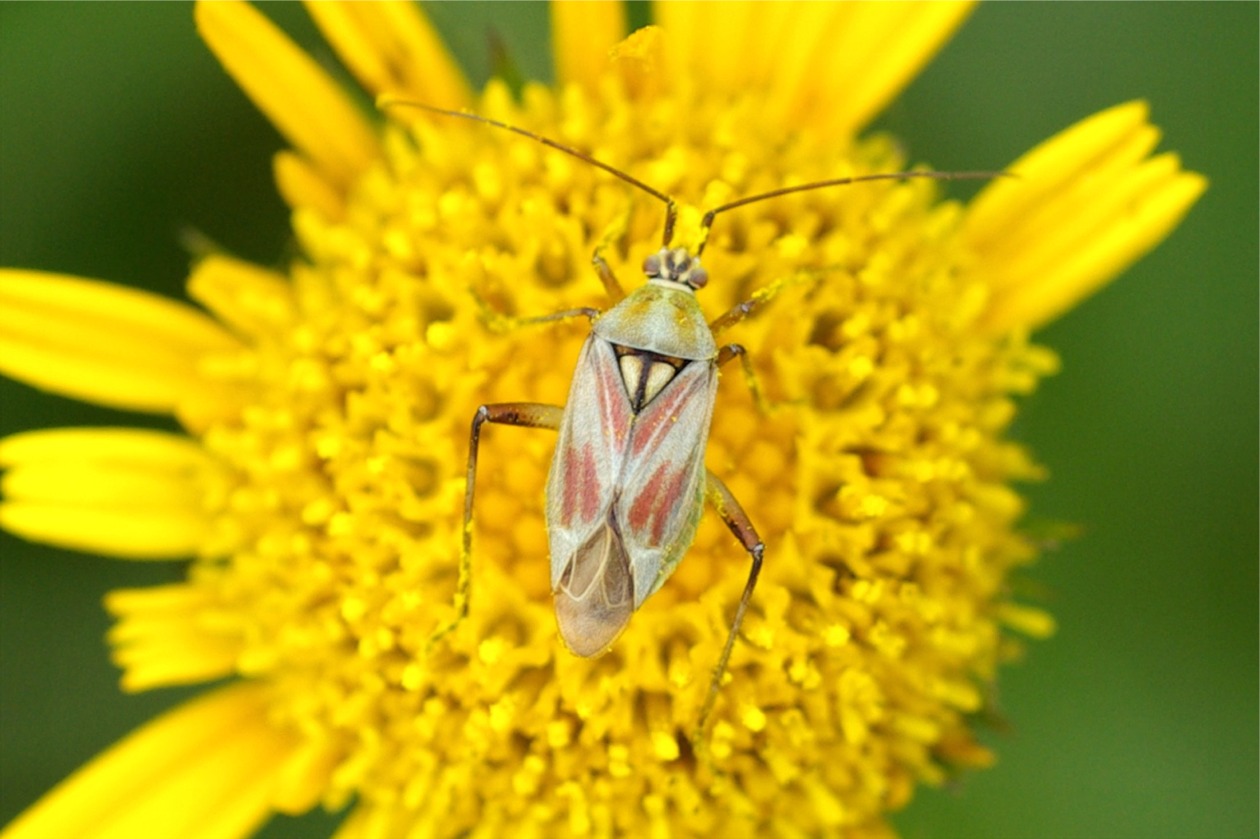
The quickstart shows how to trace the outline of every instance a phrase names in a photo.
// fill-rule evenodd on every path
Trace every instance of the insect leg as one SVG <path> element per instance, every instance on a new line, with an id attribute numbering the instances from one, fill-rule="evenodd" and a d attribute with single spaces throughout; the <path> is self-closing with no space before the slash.
<path id="1" fill-rule="evenodd" d="M 507 334 L 513 330 L 525 326 L 559 321 L 574 317 L 584 316 L 593 321 L 600 314 L 598 310 L 588 307 L 575 308 L 540 316 L 518 317 L 503 314 L 495 310 L 478 295 L 474 293 L 474 297 L 481 310 L 483 321 L 490 330 L 497 334 Z"/>
<path id="2" fill-rule="evenodd" d="M 615 303 L 626 297 L 624 291 L 619 281 L 606 261 L 602 257 L 603 245 L 594 252 L 592 263 L 611 300 Z"/>
<path id="3" fill-rule="evenodd" d="M 583 316 L 592 321 L 599 317 L 600 311 L 590 307 L 580 307 L 546 315 L 515 319 L 514 324 L 519 325 L 532 325 L 553 322 L 575 317 Z"/>
<path id="4" fill-rule="evenodd" d="M 751 297 L 734 306 L 709 324 L 711 331 L 716 334 L 742 321 L 769 302 L 789 286 L 818 281 L 825 278 L 827 272 L 817 269 L 801 268 L 792 275 L 775 281 L 755 291 Z"/>
<path id="5" fill-rule="evenodd" d="M 745 512 L 725 484 L 710 471 L 706 470 L 707 478 L 706 493 L 720 516 L 750 555 L 751 564 L 748 578 L 737 608 L 721 655 L 713 674 L 708 693 L 702 709 L 695 738 L 698 743 L 713 708 L 738 634 L 759 575 L 765 546 Z"/>
<path id="6" fill-rule="evenodd" d="M 625 213 L 618 216 L 605 231 L 595 248 L 592 258 L 592 263 L 613 306 L 625 297 L 624 290 L 611 269 L 602 256 L 603 252 L 617 241 L 625 237 L 633 214 L 633 206 L 627 206 Z M 667 218 L 673 211 L 673 201 L 667 198 Z"/>
<path id="7" fill-rule="evenodd" d="M 742 321 L 768 302 L 780 292 L 785 285 L 785 281 L 777 281 L 758 290 L 749 298 L 737 304 L 709 324 L 711 331 L 716 334 Z"/>
<path id="8" fill-rule="evenodd" d="M 457 627 L 468 614 L 470 600 L 472 523 L 479 444 L 482 425 L 487 422 L 514 426 L 559 429 L 563 410 L 560 406 L 522 402 L 518 403 L 500 403 L 480 406 L 474 416 L 471 425 L 463 523 L 455 604 L 455 616 L 451 622 L 437 630 L 428 641 L 429 648 Z"/>
<path id="9" fill-rule="evenodd" d="M 735 357 L 739 358 L 743 374 L 750 391 L 759 410 L 763 413 L 770 412 L 764 398 L 745 348 L 739 344 L 729 344 L 720 347 L 716 361 L 716 365 L 720 367 Z"/>

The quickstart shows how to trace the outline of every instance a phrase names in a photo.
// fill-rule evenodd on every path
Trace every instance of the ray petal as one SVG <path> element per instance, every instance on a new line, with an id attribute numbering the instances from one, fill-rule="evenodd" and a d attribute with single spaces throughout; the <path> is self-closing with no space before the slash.
<path id="1" fill-rule="evenodd" d="M 968 212 L 965 232 L 994 293 L 984 320 L 994 331 L 1038 327 L 1067 311 L 1154 247 L 1174 229 L 1208 185 L 1201 175 L 1183 170 L 1175 155 L 1149 156 L 1160 134 L 1147 120 L 1148 110 L 1144 102 L 1129 102 L 1091 116 L 1035 148 L 1006 169 L 1018 176 L 991 184 L 975 200 Z"/>
<path id="2" fill-rule="evenodd" d="M 817 77 L 825 87 L 814 96 L 811 105 L 820 114 L 823 130 L 832 134 L 857 133 L 894 98 L 944 45 L 975 7 L 969 2 L 930 2 L 898 3 L 870 2 L 852 4 L 852 13 L 844 28 L 839 42 L 830 44 L 822 71 Z"/>
<path id="3" fill-rule="evenodd" d="M 162 432 L 130 428 L 59 428 L 18 433 L 0 440 L 0 467 L 60 460 L 96 460 L 106 462 L 128 463 L 151 468 L 184 469 L 202 466 L 206 461 L 206 455 L 199 445 L 183 436 Z"/>
<path id="4" fill-rule="evenodd" d="M 348 96 L 313 60 L 251 5 L 233 0 L 197 3 L 195 15 L 199 32 L 229 74 L 292 145 L 319 168 L 334 183 L 344 189 L 379 153 L 370 125 Z"/>
<path id="5" fill-rule="evenodd" d="M 306 208 L 312 209 L 329 219 L 339 219 L 344 211 L 344 197 L 337 187 L 326 178 L 320 170 L 300 154 L 286 150 L 277 153 L 273 160 L 273 171 L 279 195 L 291 209 Z"/>
<path id="6" fill-rule="evenodd" d="M 393 93 L 437 106 L 457 109 L 467 105 L 471 97 L 468 83 L 461 69 L 419 6 L 412 2 L 307 2 L 306 7 L 325 38 L 368 91 L 375 95 Z"/>
<path id="7" fill-rule="evenodd" d="M 655 13 L 670 43 L 669 60 L 686 66 L 673 68 L 675 73 L 694 72 L 702 84 L 733 90 L 749 87 L 760 87 L 782 92 L 794 89 L 779 82 L 786 76 L 800 82 L 811 62 L 816 67 L 818 58 L 828 47 L 826 41 L 844 15 L 847 4 L 786 2 L 782 3 L 739 2 L 735 3 L 665 3 L 657 5 Z M 767 107 L 775 109 L 775 97 L 767 96 Z M 783 50 L 784 43 L 792 45 L 790 50 Z"/>
<path id="8" fill-rule="evenodd" d="M 557 77 L 562 84 L 572 82 L 591 87 L 609 65 L 609 51 L 625 37 L 626 23 L 623 3 L 599 0 L 595 2 L 567 3 L 550 3 L 552 38 Z"/>
<path id="9" fill-rule="evenodd" d="M 204 542 L 211 523 L 203 508 L 204 478 L 211 466 L 208 457 L 190 440 L 161 432 L 126 429 L 82 429 L 68 428 L 29 432 L 0 440 L 0 465 L 6 469 L 0 487 L 5 499 L 0 505 L 0 525 L 26 538 L 75 549 L 134 559 L 169 559 L 193 555 Z"/>
<path id="10" fill-rule="evenodd" d="M 685 62 L 703 82 L 725 89 L 763 89 L 766 119 L 797 125 L 810 121 L 815 129 L 834 135 L 855 134 L 898 93 L 940 49 L 971 10 L 973 4 L 948 2 L 904 3 L 865 2 L 847 3 L 667 3 L 660 6 L 657 14 L 670 40 L 669 60 Z"/>
<path id="11" fill-rule="evenodd" d="M 210 587 L 186 583 L 135 589 L 114 590 L 105 599 L 106 608 L 119 620 L 108 633 L 115 663 L 123 669 L 122 685 L 124 690 L 134 692 L 156 687 L 197 683 L 231 675 L 241 648 L 240 639 L 209 621 L 215 607 Z"/>
<path id="12" fill-rule="evenodd" d="M 299 749 L 296 741 L 271 726 L 266 716 L 266 686 L 254 682 L 227 686 L 185 704 L 144 725 L 70 776 L 8 826 L 4 839 L 30 839 L 71 836 L 92 839 L 111 837 L 177 836 L 198 839 L 236 839 L 254 832 L 271 813 L 277 784 L 287 760 Z"/>
<path id="13" fill-rule="evenodd" d="M 236 343 L 213 319 L 185 304 L 140 291 L 98 281 L 36 271 L 0 270 L 0 373 L 52 392 L 104 405 L 151 412 L 171 412 L 183 399 L 196 396 L 205 384 L 197 375 L 197 364 L 206 354 L 231 349 Z"/>
<path id="14" fill-rule="evenodd" d="M 249 262 L 220 254 L 216 254 L 199 261 L 188 282 L 189 295 L 204 305 L 238 333 L 252 338 L 274 336 L 289 328 L 296 317 L 296 308 L 290 283 L 286 277 Z"/>

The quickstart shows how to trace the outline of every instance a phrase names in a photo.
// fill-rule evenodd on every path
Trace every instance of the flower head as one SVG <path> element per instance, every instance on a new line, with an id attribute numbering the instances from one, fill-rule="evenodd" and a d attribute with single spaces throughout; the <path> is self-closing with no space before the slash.
<path id="1" fill-rule="evenodd" d="M 703 256 L 710 281 L 696 296 L 709 319 L 753 299 L 757 312 L 722 335 L 746 347 L 753 376 L 723 378 L 705 461 L 741 502 L 766 545 L 765 567 L 708 726 L 695 731 L 746 575 L 744 553 L 715 515 L 705 515 L 686 558 L 602 658 L 571 656 L 557 637 L 547 566 L 544 484 L 555 439 L 546 432 L 496 428 L 481 439 L 467 618 L 458 621 L 468 424 L 481 403 L 563 403 L 586 327 L 582 322 L 529 323 L 531 317 L 607 302 L 590 257 L 597 249 L 626 284 L 661 243 L 662 205 L 595 167 L 501 130 L 395 106 L 370 116 L 250 6 L 199 5 L 197 26 L 226 68 L 290 141 L 275 167 L 302 254 L 281 274 L 215 254 L 196 265 L 188 291 L 209 313 L 90 281 L 10 270 L 0 278 L 4 372 L 58 392 L 129 408 L 174 413 L 188 436 L 89 428 L 30 432 L 0 442 L 7 475 L 0 524 L 29 537 L 122 556 L 194 556 L 185 583 L 112 593 L 113 644 L 127 690 L 232 678 L 232 682 L 141 729 L 15 822 L 15 837 L 87 830 L 246 833 L 270 812 L 353 805 L 343 836 L 668 834 L 746 835 L 766 825 L 801 835 L 876 833 L 919 784 L 990 760 L 971 727 L 1015 632 L 1045 635 L 1051 618 L 1011 597 L 1010 574 L 1036 556 L 1017 526 L 1024 505 L 1010 483 L 1041 474 L 1028 453 L 1006 436 L 1017 398 L 1057 366 L 1053 353 L 1029 342 L 1028 332 L 1071 306 L 1165 236 L 1205 186 L 1170 155 L 1149 156 L 1159 136 L 1137 102 L 1089 118 L 1015 162 L 968 207 L 944 200 L 930 180 L 879 181 L 770 199 L 720 215 Z M 560 86 L 472 91 L 413 6 L 312 3 L 315 21 L 366 91 L 470 110 L 583 150 L 682 202 L 677 242 L 698 245 L 705 209 L 782 186 L 907 168 L 894 141 L 857 133 L 964 17 L 960 6 L 663 5 L 659 24 L 625 38 L 614 6 L 560 3 L 554 13 Z"/>

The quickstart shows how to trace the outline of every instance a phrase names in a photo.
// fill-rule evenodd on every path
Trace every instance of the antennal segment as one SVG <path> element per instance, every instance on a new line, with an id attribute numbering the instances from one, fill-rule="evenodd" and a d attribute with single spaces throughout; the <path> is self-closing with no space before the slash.
<path id="1" fill-rule="evenodd" d="M 597 159 L 584 152 L 523 128 L 469 112 L 439 108 L 391 94 L 381 94 L 376 101 L 377 107 L 382 110 L 394 107 L 409 107 L 444 116 L 459 118 L 482 123 L 515 133 L 562 152 L 592 165 L 645 192 L 666 204 L 666 216 L 663 240 L 665 248 L 671 243 L 677 216 L 677 205 L 673 198 L 643 182 L 629 174 Z"/>
<path id="2" fill-rule="evenodd" d="M 916 178 L 940 180 L 971 180 L 990 179 L 998 177 L 1013 177 L 1012 173 L 979 171 L 967 172 L 905 171 L 907 172 L 870 174 L 818 181 L 787 187 L 780 188 L 767 192 L 741 198 L 707 211 L 703 217 L 701 227 L 701 240 L 697 250 L 697 257 L 703 252 L 714 218 L 721 213 L 750 204 L 790 194 L 829 187 L 846 185 L 869 181 L 888 180 L 906 180 Z"/>

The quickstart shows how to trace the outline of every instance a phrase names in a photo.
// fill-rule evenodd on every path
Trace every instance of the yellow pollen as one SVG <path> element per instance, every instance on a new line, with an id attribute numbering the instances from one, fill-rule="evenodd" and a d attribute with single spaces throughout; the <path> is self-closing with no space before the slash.
<path id="1" fill-rule="evenodd" d="M 652 751 L 659 760 L 666 762 L 676 760 L 680 754 L 677 739 L 669 733 L 662 731 L 654 731 L 652 735 Z"/>

